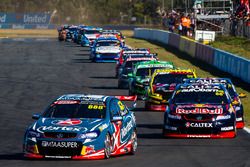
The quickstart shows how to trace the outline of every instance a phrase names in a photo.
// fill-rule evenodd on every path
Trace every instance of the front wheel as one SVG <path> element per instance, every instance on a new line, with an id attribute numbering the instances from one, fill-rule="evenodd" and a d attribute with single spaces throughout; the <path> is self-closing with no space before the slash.
<path id="1" fill-rule="evenodd" d="M 136 131 L 133 131 L 131 138 L 132 143 L 131 144 L 131 150 L 130 154 L 134 155 L 136 152 L 138 143 L 137 142 L 137 136 Z"/>
<path id="2" fill-rule="evenodd" d="M 110 136 L 111 135 L 107 134 L 104 142 L 104 149 L 105 159 L 109 159 L 110 157 L 112 148 Z"/>

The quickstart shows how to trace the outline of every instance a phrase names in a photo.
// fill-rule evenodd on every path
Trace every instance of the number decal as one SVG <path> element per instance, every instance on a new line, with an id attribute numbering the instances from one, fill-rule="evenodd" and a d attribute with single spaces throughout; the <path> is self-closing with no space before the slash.
<path id="1" fill-rule="evenodd" d="M 121 110 L 123 111 L 125 108 L 124 104 L 120 101 L 119 100 L 118 104 Z"/>
<path id="2" fill-rule="evenodd" d="M 88 104 L 88 109 L 93 110 L 98 110 L 96 109 L 101 110 L 105 107 L 102 105 L 94 105 L 90 104 L 89 106 Z"/>

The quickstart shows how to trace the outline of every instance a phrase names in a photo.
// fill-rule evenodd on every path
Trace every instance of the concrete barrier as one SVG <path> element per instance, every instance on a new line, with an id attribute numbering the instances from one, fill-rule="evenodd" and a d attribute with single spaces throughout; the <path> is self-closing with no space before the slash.
<path id="1" fill-rule="evenodd" d="M 167 32 L 167 31 L 147 29 L 143 28 L 136 28 L 134 31 L 134 35 L 136 38 L 140 38 L 148 40 L 152 40 L 160 42 L 169 45 L 189 54 L 192 57 L 196 58 L 205 62 L 223 71 L 227 72 L 236 77 L 240 78 L 246 82 L 250 83 L 250 60 L 243 58 L 227 52 L 199 43 L 194 42 L 196 41 L 191 41 L 191 40 L 174 33 Z"/>
<path id="2" fill-rule="evenodd" d="M 191 40 L 186 37 L 180 37 L 179 49 L 183 52 L 187 53 L 188 54 L 193 57 L 195 57 L 196 47 L 196 43 L 192 40 Z"/>
<path id="3" fill-rule="evenodd" d="M 211 65 L 213 65 L 214 61 L 214 48 L 211 47 L 200 43 L 196 43 L 196 47 L 195 56 L 196 58 L 205 62 Z"/>
<path id="4" fill-rule="evenodd" d="M 176 48 L 179 48 L 180 40 L 180 35 L 174 33 L 170 33 L 169 36 L 169 45 Z"/>
<path id="5" fill-rule="evenodd" d="M 238 77 L 247 82 L 250 83 L 250 60 L 248 60 L 246 59 L 232 54 L 218 49 L 215 49 L 213 65 L 219 69 L 223 71 L 227 72 L 233 75 L 234 76 Z"/>

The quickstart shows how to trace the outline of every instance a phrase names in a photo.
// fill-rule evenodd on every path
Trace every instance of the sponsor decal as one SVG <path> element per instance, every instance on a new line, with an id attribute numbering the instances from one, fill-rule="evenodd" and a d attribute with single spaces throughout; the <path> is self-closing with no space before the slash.
<path id="1" fill-rule="evenodd" d="M 218 92 L 216 91 L 221 90 L 220 86 L 214 85 L 190 85 L 186 86 L 181 86 L 182 90 L 181 88 L 181 92 Z"/>
<path id="2" fill-rule="evenodd" d="M 78 125 L 82 123 L 82 121 L 77 119 L 69 119 L 65 120 L 58 120 L 52 121 L 52 124 L 64 126 L 71 126 Z"/>
<path id="3" fill-rule="evenodd" d="M 132 117 L 127 117 L 131 119 L 130 120 L 121 130 L 121 139 L 122 137 L 123 141 L 126 141 L 127 138 L 125 138 L 130 131 L 133 127 L 133 122 L 131 118 Z"/>
<path id="4" fill-rule="evenodd" d="M 177 114 L 222 114 L 223 112 L 223 108 L 210 109 L 206 108 L 199 108 L 191 109 L 177 108 L 176 111 Z"/>
<path id="5" fill-rule="evenodd" d="M 171 126 L 165 125 L 165 129 L 173 130 L 176 131 L 177 129 L 177 127 L 173 127 Z"/>
<path id="6" fill-rule="evenodd" d="M 40 15 L 36 15 L 32 14 L 34 15 L 24 14 L 23 19 L 24 19 L 24 23 L 30 23 L 34 24 L 41 23 L 47 23 L 48 22 L 47 19 L 47 15 L 42 15 L 38 16 Z"/>
<path id="7" fill-rule="evenodd" d="M 64 159 L 68 159 L 72 157 L 70 156 L 51 156 L 45 155 L 45 158 L 56 158 L 61 159 L 59 158 Z"/>
<path id="8" fill-rule="evenodd" d="M 187 122 L 186 125 L 187 128 L 191 127 L 198 128 L 212 128 L 213 127 L 212 123 L 193 123 Z"/>
<path id="9" fill-rule="evenodd" d="M 50 147 L 54 148 L 52 147 L 59 148 L 77 148 L 77 142 L 67 142 L 53 141 L 42 141 L 42 142 L 41 146 L 44 147 Z"/>
<path id="10" fill-rule="evenodd" d="M 188 138 L 210 138 L 212 136 L 210 135 L 187 135 Z"/>
<path id="11" fill-rule="evenodd" d="M 75 132 L 86 131 L 87 129 L 88 128 L 78 127 L 73 127 L 57 126 L 42 126 L 38 128 L 37 131 L 41 133 L 43 133 L 45 131 L 70 131 Z"/>
<path id="12" fill-rule="evenodd" d="M 54 104 L 78 104 L 79 102 L 80 101 L 70 100 L 62 100 L 54 102 Z"/>
<path id="13" fill-rule="evenodd" d="M 229 131 L 234 129 L 234 127 L 232 126 L 228 126 L 230 127 L 221 127 L 221 131 Z"/>

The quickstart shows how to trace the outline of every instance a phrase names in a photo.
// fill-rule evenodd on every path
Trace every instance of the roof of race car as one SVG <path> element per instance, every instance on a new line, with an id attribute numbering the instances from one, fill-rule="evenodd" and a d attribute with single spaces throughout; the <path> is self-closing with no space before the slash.
<path id="1" fill-rule="evenodd" d="M 193 70 L 189 69 L 157 69 L 156 71 L 155 69 L 154 75 L 161 74 L 178 73 L 176 74 L 195 74 L 195 72 Z"/>
<path id="2" fill-rule="evenodd" d="M 133 61 L 146 60 L 155 60 L 155 57 L 151 56 L 147 56 L 143 57 L 144 56 L 138 57 L 131 57 L 131 56 L 125 59 L 127 60 L 124 61 L 128 62 L 129 61 Z"/>
<path id="3" fill-rule="evenodd" d="M 85 94 L 87 95 L 83 94 L 65 94 L 67 95 L 63 95 L 58 98 L 57 97 L 57 101 L 62 100 L 72 100 L 87 101 L 105 102 L 106 100 L 109 96 L 99 95 L 89 95 Z"/>
<path id="4" fill-rule="evenodd" d="M 110 40 L 116 41 L 120 41 L 115 37 L 117 36 L 101 36 L 96 39 L 98 42 L 107 41 L 112 41 Z"/>
<path id="5" fill-rule="evenodd" d="M 99 27 L 87 26 L 82 27 L 86 30 L 97 30 L 101 31 L 103 29 Z"/>
<path id="6" fill-rule="evenodd" d="M 222 92 L 226 91 L 225 87 L 221 84 L 191 84 L 186 83 L 182 84 L 179 84 L 176 89 L 177 91 L 186 92 L 213 92 L 224 91 Z"/>
<path id="7" fill-rule="evenodd" d="M 145 61 L 136 63 L 135 66 L 136 69 L 143 68 L 159 67 L 163 67 L 174 68 L 174 66 L 172 62 L 165 61 L 161 61 L 153 60 L 151 61 Z"/>
<path id="8" fill-rule="evenodd" d="M 149 53 L 149 50 L 145 49 L 123 49 L 122 55 L 123 54 L 142 54 Z"/>

